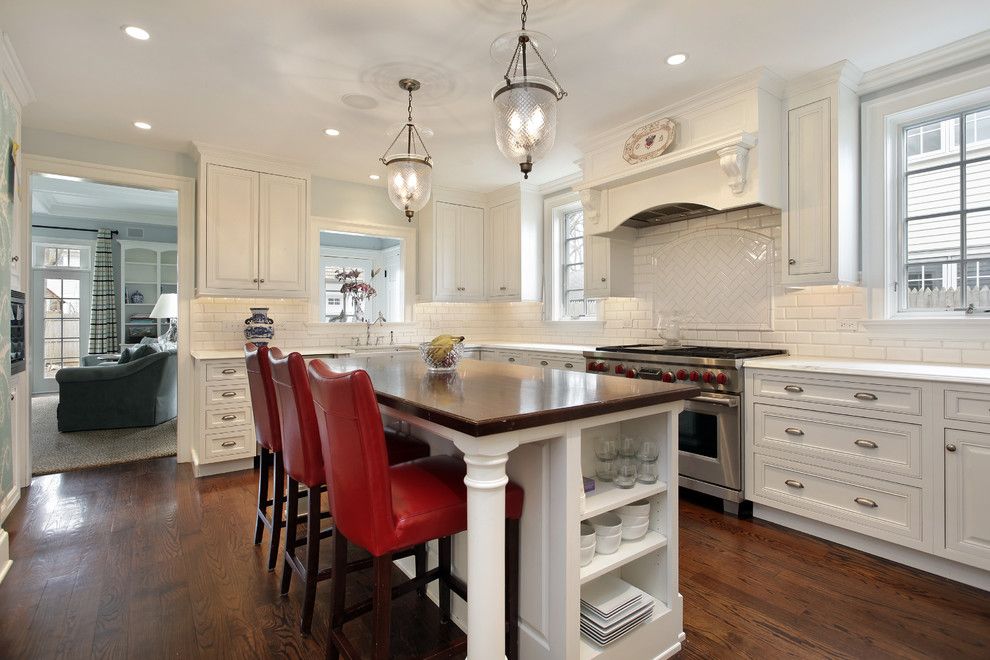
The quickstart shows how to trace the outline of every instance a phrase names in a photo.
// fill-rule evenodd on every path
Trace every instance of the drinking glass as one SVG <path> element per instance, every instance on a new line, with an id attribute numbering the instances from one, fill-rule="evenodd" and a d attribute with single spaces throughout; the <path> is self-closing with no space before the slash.
<path id="1" fill-rule="evenodd" d="M 616 461 L 613 459 L 606 459 L 598 458 L 596 470 L 596 476 L 599 481 L 606 482 L 612 482 L 614 478 Z"/>
<path id="2" fill-rule="evenodd" d="M 622 457 L 632 457 L 636 456 L 639 444 L 635 438 L 626 435 L 621 441 L 618 452 Z"/>
<path id="3" fill-rule="evenodd" d="M 635 485 L 637 478 L 637 462 L 634 458 L 624 457 L 617 461 L 615 466 L 614 481 L 615 485 L 620 488 L 631 488 Z"/>
<path id="4" fill-rule="evenodd" d="M 659 461 L 656 460 L 652 461 L 640 461 L 636 478 L 640 483 L 649 484 L 656 483 L 659 479 Z"/>
<path id="5" fill-rule="evenodd" d="M 644 440 L 640 446 L 637 455 L 640 460 L 644 462 L 652 462 L 658 460 L 660 451 L 659 442 L 655 440 Z"/>
<path id="6" fill-rule="evenodd" d="M 618 445 L 615 439 L 600 439 L 596 446 L 596 454 L 599 459 L 603 461 L 610 461 L 615 459 L 618 453 Z"/>

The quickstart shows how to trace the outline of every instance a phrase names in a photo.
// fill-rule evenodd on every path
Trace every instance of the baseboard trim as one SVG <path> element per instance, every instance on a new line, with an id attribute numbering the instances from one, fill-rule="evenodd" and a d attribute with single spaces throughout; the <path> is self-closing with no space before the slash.
<path id="1" fill-rule="evenodd" d="M 917 550 L 867 536 L 764 505 L 754 503 L 754 517 L 830 541 L 853 548 L 860 551 L 986 591 L 990 591 L 990 572 Z"/>
<path id="2" fill-rule="evenodd" d="M 0 583 L 2 583 L 13 563 L 10 559 L 9 548 L 9 534 L 4 530 L 0 528 Z"/>
<path id="3" fill-rule="evenodd" d="M 4 498 L 0 506 L 0 524 L 2 524 L 18 502 L 20 498 L 20 488 L 14 487 Z"/>
<path id="4" fill-rule="evenodd" d="M 223 474 L 236 471 L 254 469 L 254 456 L 242 459 L 238 459 L 214 463 L 199 464 L 193 463 L 193 470 L 194 476 L 198 478 Z"/>

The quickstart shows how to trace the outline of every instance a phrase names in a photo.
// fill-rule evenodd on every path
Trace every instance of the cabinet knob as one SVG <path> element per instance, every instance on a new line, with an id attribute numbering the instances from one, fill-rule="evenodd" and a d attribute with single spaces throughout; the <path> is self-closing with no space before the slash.
<path id="1" fill-rule="evenodd" d="M 513 357 L 509 357 L 508 360 L 510 362 L 515 362 L 516 360 L 517 359 Z"/>
<path id="2" fill-rule="evenodd" d="M 796 260 L 797 259 L 791 258 L 788 259 L 788 264 L 790 265 L 794 265 L 797 263 Z"/>
<path id="3" fill-rule="evenodd" d="M 949 452 L 955 452 L 957 448 L 954 444 L 947 444 L 945 449 Z"/>
<path id="4" fill-rule="evenodd" d="M 504 286 L 502 286 L 498 288 L 500 291 L 504 291 L 508 288 Z"/>
<path id="5" fill-rule="evenodd" d="M 568 362 L 564 364 L 565 368 L 570 369 L 574 367 L 573 363 Z"/>
<path id="6" fill-rule="evenodd" d="M 11 401 L 15 400 L 15 394 L 13 393 L 10 394 L 10 399 Z"/>
<path id="7" fill-rule="evenodd" d="M 541 360 L 540 364 L 542 365 L 540 366 L 548 366 L 549 364 L 549 362 L 545 360 Z"/>
<path id="8" fill-rule="evenodd" d="M 254 278 L 253 281 L 254 283 L 258 283 L 259 282 L 258 278 Z"/>
<path id="9" fill-rule="evenodd" d="M 601 278 L 601 282 L 605 283 L 607 279 L 606 276 L 602 276 Z"/>
<path id="10" fill-rule="evenodd" d="M 263 279 L 262 277 L 260 280 L 261 283 L 264 283 L 265 281 L 264 277 Z"/>
<path id="11" fill-rule="evenodd" d="M 19 260 L 19 256 L 15 255 L 11 257 L 11 261 L 14 262 L 18 262 Z"/>

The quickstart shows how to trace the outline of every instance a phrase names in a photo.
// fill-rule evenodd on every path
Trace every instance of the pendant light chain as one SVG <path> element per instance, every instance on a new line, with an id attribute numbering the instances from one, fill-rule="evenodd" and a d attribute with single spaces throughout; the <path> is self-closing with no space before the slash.
<path id="1" fill-rule="evenodd" d="M 528 0 L 522 0 L 521 5 L 522 5 L 521 22 L 522 30 L 526 29 L 527 14 L 529 5 Z"/>
<path id="2" fill-rule="evenodd" d="M 412 123 L 412 92 L 411 88 L 408 92 L 407 118 L 409 123 Z"/>

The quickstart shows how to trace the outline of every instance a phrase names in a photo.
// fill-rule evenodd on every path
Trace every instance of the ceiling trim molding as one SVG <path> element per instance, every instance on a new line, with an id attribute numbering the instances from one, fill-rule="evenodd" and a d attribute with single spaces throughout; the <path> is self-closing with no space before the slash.
<path id="1" fill-rule="evenodd" d="M 210 163 L 238 168 L 247 169 L 309 180 L 312 178 L 312 170 L 304 164 L 273 156 L 200 142 L 192 142 L 192 155 L 201 164 Z"/>
<path id="2" fill-rule="evenodd" d="M 569 192 L 573 186 L 581 182 L 583 178 L 583 172 L 580 170 L 578 171 L 541 184 L 538 188 L 539 193 L 545 196 L 561 192 Z"/>
<path id="3" fill-rule="evenodd" d="M 862 76 L 857 92 L 862 95 L 869 94 L 954 66 L 967 63 L 990 55 L 990 29 L 931 50 L 868 71 Z"/>
<path id="4" fill-rule="evenodd" d="M 0 33 L 0 76 L 5 86 L 11 93 L 18 105 L 22 108 L 37 99 L 34 91 L 28 80 L 7 33 Z"/>

